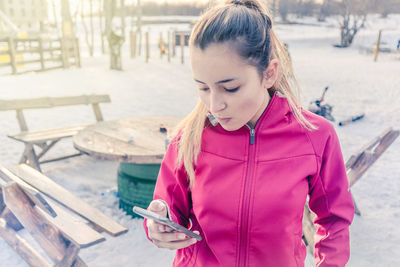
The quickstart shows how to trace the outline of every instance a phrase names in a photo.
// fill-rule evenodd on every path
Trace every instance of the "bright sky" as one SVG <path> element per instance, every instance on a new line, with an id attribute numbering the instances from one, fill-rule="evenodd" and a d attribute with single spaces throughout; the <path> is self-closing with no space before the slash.
<path id="1" fill-rule="evenodd" d="M 167 3 L 179 2 L 183 2 L 188 3 L 193 2 L 202 3 L 206 3 L 210 0 L 141 0 L 142 3 L 149 2 L 155 2 L 162 3 L 169 2 Z M 74 8 L 79 4 L 80 4 L 81 0 L 69 0 L 71 8 L 73 9 Z M 125 0 L 125 5 L 131 5 L 132 3 L 135 4 L 137 3 L 137 0 Z M 59 9 L 61 5 L 61 0 L 54 0 L 55 6 L 56 4 L 57 9 Z M 98 6 L 98 1 L 93 1 L 95 7 L 94 8 L 95 10 Z M 89 5 L 89 1 L 84 1 L 86 7 L 87 9 Z M 51 6 L 51 2 L 52 1 L 48 0 L 48 5 Z"/>
<path id="2" fill-rule="evenodd" d="M 202 2 L 204 3 L 209 1 L 207 0 L 195 0 L 197 1 L 191 0 L 142 0 L 142 2 L 153 1 L 161 3 L 167 2 L 171 3 L 172 2 Z"/>

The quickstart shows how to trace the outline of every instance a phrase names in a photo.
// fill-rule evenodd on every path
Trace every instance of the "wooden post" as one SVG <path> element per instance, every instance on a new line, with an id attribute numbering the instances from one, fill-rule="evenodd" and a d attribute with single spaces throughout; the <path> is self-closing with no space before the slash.
<path id="1" fill-rule="evenodd" d="M 374 62 L 378 61 L 377 60 L 377 58 L 378 56 L 380 43 L 382 30 L 383 29 L 379 30 L 378 36 L 375 48 L 374 55 Z"/>
<path id="2" fill-rule="evenodd" d="M 71 40 L 73 41 L 74 53 L 75 61 L 75 65 L 80 68 L 81 66 L 80 57 L 79 40 L 77 37 L 75 37 Z"/>
<path id="3" fill-rule="evenodd" d="M 149 32 L 146 32 L 145 35 L 146 52 L 146 63 L 148 62 L 150 57 L 149 46 Z"/>
<path id="4" fill-rule="evenodd" d="M 159 50 L 160 54 L 160 58 L 162 58 L 163 54 L 163 51 L 164 47 L 163 49 L 164 43 L 163 45 L 164 41 L 162 36 L 162 32 L 160 32 L 160 36 L 158 42 Z"/>
<path id="5" fill-rule="evenodd" d="M 171 35 L 170 31 L 167 32 L 168 36 L 167 51 L 168 62 L 172 61 L 171 60 L 170 51 L 171 53 Z"/>
<path id="6" fill-rule="evenodd" d="M 137 43 L 138 49 L 138 56 L 141 56 L 142 54 L 142 33 L 141 31 L 137 31 L 136 34 L 138 41 L 138 45 Z"/>
<path id="7" fill-rule="evenodd" d="M 28 131 L 27 123 L 26 122 L 25 118 L 23 114 L 23 111 L 21 109 L 17 109 L 19 110 L 16 110 L 17 115 L 17 119 L 21 130 L 22 132 L 24 131 Z"/>
<path id="8" fill-rule="evenodd" d="M 16 74 L 17 72 L 16 65 L 16 61 L 15 59 L 16 53 L 14 45 L 14 41 L 11 36 L 10 38 L 9 36 L 8 41 L 8 50 L 10 59 L 10 63 L 12 70 L 12 74 Z"/>
<path id="9" fill-rule="evenodd" d="M 99 106 L 99 103 L 93 103 L 92 105 L 94 113 L 95 113 L 96 119 L 98 121 L 103 121 L 103 117 Z"/>
<path id="10" fill-rule="evenodd" d="M 39 52 L 40 58 L 41 70 L 44 71 L 45 69 L 44 60 L 43 47 L 43 43 L 41 38 L 38 39 Z"/>
<path id="11" fill-rule="evenodd" d="M 130 54 L 131 58 L 135 58 L 136 54 L 136 35 L 131 29 L 130 34 Z"/>
<path id="12" fill-rule="evenodd" d="M 184 53 L 185 41 L 185 37 L 184 33 L 182 33 L 180 34 L 180 38 L 181 54 L 181 63 L 184 64 Z"/>
<path id="13" fill-rule="evenodd" d="M 65 54 L 64 49 L 65 51 L 64 42 L 63 38 L 59 38 L 60 46 L 60 50 L 61 54 L 60 58 L 62 65 L 63 68 L 66 68 Z"/>
<path id="14" fill-rule="evenodd" d="M 175 57 L 176 53 L 176 33 L 174 30 L 172 33 L 172 56 Z"/>
<path id="15" fill-rule="evenodd" d="M 65 37 L 63 37 L 62 40 L 62 55 L 64 64 L 64 68 L 68 68 L 70 67 L 69 56 L 69 46 L 68 39 Z"/>

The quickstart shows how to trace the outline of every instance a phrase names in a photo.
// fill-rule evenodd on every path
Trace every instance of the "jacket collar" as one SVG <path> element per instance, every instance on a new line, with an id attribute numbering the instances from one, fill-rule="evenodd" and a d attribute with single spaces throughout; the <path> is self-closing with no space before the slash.
<path id="1" fill-rule="evenodd" d="M 264 111 L 258 120 L 254 128 L 257 132 L 264 129 L 271 127 L 275 127 L 283 122 L 289 122 L 289 115 L 291 112 L 289 105 L 285 96 L 278 92 L 274 92 L 274 93 Z M 231 134 L 249 133 L 249 129 L 247 125 L 245 125 L 237 130 L 233 131 L 227 131 L 219 124 L 214 127 L 218 132 L 233 133 Z"/>

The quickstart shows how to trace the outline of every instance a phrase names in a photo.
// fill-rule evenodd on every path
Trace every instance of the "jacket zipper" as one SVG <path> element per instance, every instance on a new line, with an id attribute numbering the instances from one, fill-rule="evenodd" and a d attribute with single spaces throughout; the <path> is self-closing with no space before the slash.
<path id="1" fill-rule="evenodd" d="M 244 202 L 242 210 L 241 219 L 242 223 L 240 240 L 239 245 L 240 243 L 239 260 L 239 266 L 246 266 L 247 251 L 247 247 L 248 239 L 247 241 L 248 229 L 248 216 L 249 212 L 250 192 L 252 174 L 253 166 L 253 155 L 255 139 L 255 129 L 250 127 L 246 123 L 246 125 L 250 130 L 250 136 L 249 159 L 249 164 L 246 177 L 247 177 L 245 184 L 244 193 Z"/>

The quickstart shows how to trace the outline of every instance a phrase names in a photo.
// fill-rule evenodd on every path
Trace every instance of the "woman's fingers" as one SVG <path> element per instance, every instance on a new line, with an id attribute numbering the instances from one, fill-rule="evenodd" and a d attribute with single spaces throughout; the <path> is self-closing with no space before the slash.
<path id="1" fill-rule="evenodd" d="M 169 242 L 180 241 L 185 240 L 189 238 L 186 234 L 179 232 L 161 232 L 155 231 L 150 234 L 149 232 L 149 237 L 154 241 Z"/>
<path id="2" fill-rule="evenodd" d="M 172 232 L 175 230 L 168 226 L 158 223 L 151 219 L 148 219 L 146 224 L 149 230 L 149 235 L 150 233 L 161 232 Z"/>
<path id="3" fill-rule="evenodd" d="M 176 232 L 175 230 L 168 226 L 158 223 L 152 219 L 148 219 L 146 224 L 148 228 L 148 235 L 149 237 L 157 247 L 163 248 L 167 248 L 172 250 L 184 248 L 192 245 L 198 241 L 194 238 L 192 238 L 181 232 Z M 148 211 L 149 210 L 158 214 L 164 217 L 168 216 L 167 215 L 167 206 L 161 201 L 153 200 L 148 207 Z"/>
<path id="4" fill-rule="evenodd" d="M 181 249 L 187 247 L 196 243 L 198 241 L 194 238 L 188 238 L 187 240 L 170 242 L 159 241 L 157 240 L 153 240 L 153 242 L 157 247 L 162 248 L 166 248 L 172 250 Z"/>
<path id="5" fill-rule="evenodd" d="M 164 217 L 168 216 L 167 215 L 167 209 L 165 204 L 161 201 L 157 200 L 152 200 L 147 209 L 160 215 Z"/>

